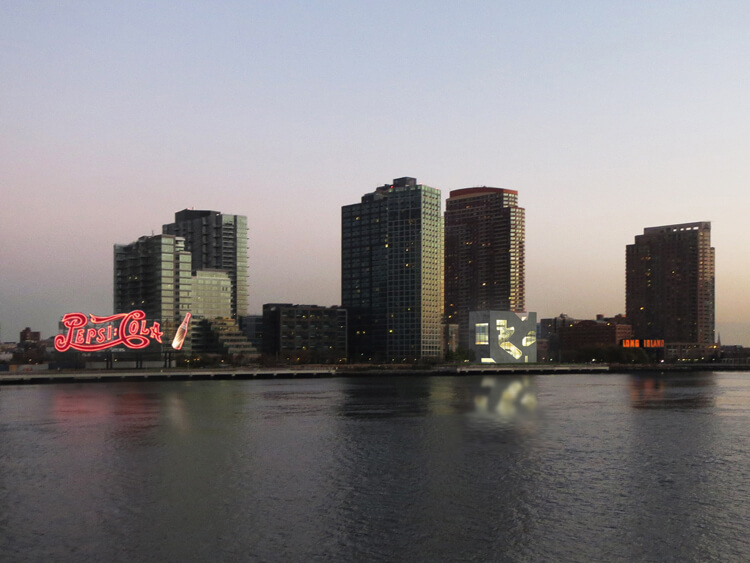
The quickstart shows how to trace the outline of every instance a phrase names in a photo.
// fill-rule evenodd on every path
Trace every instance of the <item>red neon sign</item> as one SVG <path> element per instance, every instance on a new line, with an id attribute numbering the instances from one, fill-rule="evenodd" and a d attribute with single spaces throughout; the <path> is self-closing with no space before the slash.
<path id="1" fill-rule="evenodd" d="M 146 314 L 141 309 L 131 312 L 102 317 L 80 313 L 70 313 L 63 316 L 62 322 L 67 329 L 67 333 L 57 335 L 54 339 L 54 346 L 57 351 L 64 352 L 71 348 L 85 352 L 94 352 L 122 344 L 131 349 L 141 349 L 146 347 L 150 344 L 152 339 L 160 343 L 163 333 L 158 322 L 153 322 L 152 326 L 147 328 Z M 119 325 L 114 325 L 119 319 Z M 95 325 L 107 325 L 97 327 Z"/>

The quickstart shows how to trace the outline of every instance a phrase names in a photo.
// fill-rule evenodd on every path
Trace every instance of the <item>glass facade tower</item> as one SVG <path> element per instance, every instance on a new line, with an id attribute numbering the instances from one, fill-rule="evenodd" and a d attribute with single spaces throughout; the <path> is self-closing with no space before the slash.
<path id="1" fill-rule="evenodd" d="M 416 179 L 407 177 L 394 180 L 393 184 L 382 186 L 362 197 L 360 203 L 344 206 L 342 210 L 342 306 L 348 310 L 350 361 L 367 361 L 411 362 L 424 358 L 442 358 L 443 268 L 443 229 L 440 190 L 416 183 Z"/>
<path id="2" fill-rule="evenodd" d="M 148 320 L 159 322 L 166 335 L 173 335 L 185 314 L 192 309 L 192 295 L 191 254 L 185 250 L 185 240 L 171 235 L 142 236 L 131 244 L 114 246 L 114 313 L 126 313 L 136 310 L 143 310 Z M 189 351 L 189 339 L 183 348 Z"/>
<path id="3" fill-rule="evenodd" d="M 247 314 L 248 304 L 247 222 L 246 216 L 222 214 L 216 211 L 186 209 L 176 213 L 174 223 L 163 225 L 163 233 L 185 238 L 186 249 L 191 252 L 193 270 L 222 270 L 228 273 L 231 283 L 231 303 L 232 317 L 236 319 Z"/>

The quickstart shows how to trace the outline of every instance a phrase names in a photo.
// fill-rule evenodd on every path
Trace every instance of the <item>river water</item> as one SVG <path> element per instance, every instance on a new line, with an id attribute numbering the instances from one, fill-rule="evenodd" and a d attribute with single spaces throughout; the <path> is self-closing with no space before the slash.
<path id="1" fill-rule="evenodd" d="M 410 377 L 295 380 L 103 383 L 0 387 L 0 560 L 11 561 L 750 561 L 750 373 L 697 373 L 671 376 L 593 375 L 515 377 Z"/>

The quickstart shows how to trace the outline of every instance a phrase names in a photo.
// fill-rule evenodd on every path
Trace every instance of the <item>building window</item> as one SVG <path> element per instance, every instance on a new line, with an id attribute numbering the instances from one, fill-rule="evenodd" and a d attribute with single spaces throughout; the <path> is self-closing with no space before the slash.
<path id="1" fill-rule="evenodd" d="M 489 323 L 477 323 L 475 326 L 475 343 L 478 345 L 483 345 L 489 344 Z"/>

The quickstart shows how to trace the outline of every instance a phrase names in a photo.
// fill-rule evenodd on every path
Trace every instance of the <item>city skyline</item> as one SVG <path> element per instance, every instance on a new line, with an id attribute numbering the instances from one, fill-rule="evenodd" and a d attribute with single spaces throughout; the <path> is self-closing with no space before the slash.
<path id="1" fill-rule="evenodd" d="M 0 180 L 4 199 L 1 210 L 0 339 L 14 341 L 25 326 L 51 337 L 62 314 L 76 310 L 104 314 L 112 309 L 111 248 L 153 232 L 180 208 L 213 209 L 248 216 L 249 312 L 259 313 L 264 302 L 340 305 L 340 208 L 361 195 L 363 187 L 410 175 L 448 195 L 452 189 L 487 185 L 519 191 L 526 211 L 526 308 L 543 318 L 565 313 L 580 319 L 625 312 L 625 246 L 646 226 L 710 220 L 716 256 L 716 333 L 725 344 L 750 344 L 750 301 L 744 295 L 750 279 L 750 261 L 745 259 L 750 235 L 743 227 L 750 197 L 744 186 L 750 129 L 745 108 L 750 41 L 743 29 L 750 7 L 738 2 L 627 5 L 581 2 L 510 6 L 479 2 L 468 9 L 446 4 L 384 3 L 355 7 L 227 2 L 218 7 L 192 3 L 150 6 L 37 3 L 6 3 L 0 8 L 3 84 L 0 88 Z M 416 40 L 390 41 L 395 25 Z"/>

